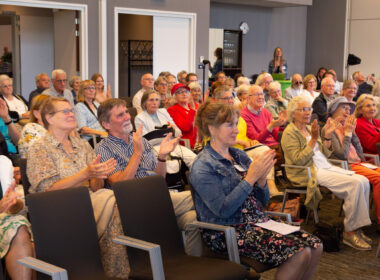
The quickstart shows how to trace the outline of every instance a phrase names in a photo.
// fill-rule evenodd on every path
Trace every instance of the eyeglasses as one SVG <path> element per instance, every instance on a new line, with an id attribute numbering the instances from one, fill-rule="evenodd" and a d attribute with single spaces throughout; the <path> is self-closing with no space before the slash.
<path id="1" fill-rule="evenodd" d="M 65 115 L 69 115 L 70 113 L 74 113 L 74 109 L 69 109 L 65 108 L 67 109 L 59 110 L 54 112 L 48 113 L 52 115 L 53 115 L 57 113 L 61 112 Z"/>
<path id="2" fill-rule="evenodd" d="M 302 107 L 304 108 L 296 109 L 297 110 L 303 112 L 313 112 L 313 108 L 309 107 Z"/>
<path id="3" fill-rule="evenodd" d="M 3 85 L 2 88 L 11 88 L 14 86 L 11 84 L 7 85 Z"/>
<path id="4" fill-rule="evenodd" d="M 85 90 L 94 90 L 97 88 L 95 87 L 91 86 L 93 87 L 87 87 L 83 89 Z"/>
<path id="5" fill-rule="evenodd" d="M 66 83 L 67 81 L 67 79 L 61 79 L 59 80 L 55 80 L 55 82 L 60 83 Z"/>
<path id="6" fill-rule="evenodd" d="M 357 89 L 357 87 L 347 87 L 347 89 L 356 91 Z"/>
<path id="7" fill-rule="evenodd" d="M 259 97 L 263 97 L 264 95 L 264 93 L 254 93 L 256 94 L 251 94 L 246 97 L 248 97 L 252 96 Z"/>
<path id="8" fill-rule="evenodd" d="M 298 81 L 294 83 L 297 85 L 302 85 L 304 83 L 302 81 Z"/>
<path id="9" fill-rule="evenodd" d="M 219 98 L 226 101 L 232 100 L 235 98 L 232 96 L 228 97 Z"/>
<path id="10" fill-rule="evenodd" d="M 177 94 L 186 94 L 190 93 L 186 90 L 180 90 L 175 92 Z"/>
<path id="11" fill-rule="evenodd" d="M 331 88 L 335 88 L 335 85 L 333 84 L 328 84 L 324 86 Z"/>
<path id="12" fill-rule="evenodd" d="M 342 108 L 342 109 L 346 111 L 351 111 L 351 107 L 349 105 L 345 105 L 340 107 Z"/>
<path id="13" fill-rule="evenodd" d="M 168 84 L 166 83 L 159 83 L 160 86 L 168 86 Z"/>

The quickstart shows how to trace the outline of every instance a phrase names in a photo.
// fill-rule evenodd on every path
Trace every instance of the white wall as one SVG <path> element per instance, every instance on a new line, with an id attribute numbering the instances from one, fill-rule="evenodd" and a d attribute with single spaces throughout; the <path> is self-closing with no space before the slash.
<path id="1" fill-rule="evenodd" d="M 12 30 L 12 26 L 10 25 L 0 25 L 0 51 L 2 56 L 3 48 L 5 46 L 7 46 L 9 51 L 12 52 L 12 33 L 11 35 Z"/>
<path id="2" fill-rule="evenodd" d="M 347 38 L 348 53 L 352 53 L 361 58 L 361 64 L 354 66 L 350 66 L 349 71 L 349 75 L 358 70 L 362 71 L 365 76 L 369 75 L 373 73 L 378 77 L 380 76 L 380 53 L 379 49 L 380 41 L 380 1 L 376 0 L 351 0 L 350 13 L 348 17 L 349 34 Z"/>
<path id="3" fill-rule="evenodd" d="M 225 29 L 238 30 L 240 22 L 245 21 L 249 24 L 250 30 L 246 35 L 243 35 L 243 58 L 242 62 L 243 66 L 243 74 L 249 76 L 264 70 L 267 71 L 269 62 L 273 57 L 273 51 L 278 46 L 283 48 L 285 58 L 288 62 L 288 78 L 294 73 L 299 73 L 304 74 L 306 41 L 307 7 L 268 8 L 251 6 L 211 3 L 210 14 L 210 28 L 221 28 Z"/>
<path id="4" fill-rule="evenodd" d="M 24 97 L 28 98 L 31 91 L 35 89 L 35 84 L 34 77 L 36 73 L 47 72 L 49 76 L 54 66 L 54 51 L 53 28 L 53 17 L 29 16 L 20 16 L 20 43 L 21 65 L 21 92 Z"/>
<path id="5" fill-rule="evenodd" d="M 54 12 L 54 68 L 63 69 L 67 74 L 67 79 L 74 75 L 77 75 L 76 70 L 76 56 L 75 33 L 75 11 L 70 11 L 67 10 L 63 11 L 58 11 Z M 90 60 L 96 58 L 89 58 Z"/>

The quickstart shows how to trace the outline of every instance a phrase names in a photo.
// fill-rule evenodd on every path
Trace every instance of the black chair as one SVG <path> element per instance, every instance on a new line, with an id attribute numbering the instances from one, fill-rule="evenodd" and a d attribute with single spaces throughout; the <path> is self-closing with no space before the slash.
<path id="1" fill-rule="evenodd" d="M 19 160 L 19 164 L 21 176 L 22 183 L 24 191 L 25 198 L 29 193 L 29 189 L 31 185 L 27 176 L 26 170 L 27 168 L 27 159 L 22 158 L 20 159 Z"/>
<path id="2" fill-rule="evenodd" d="M 38 279 L 72 279 L 110 279 L 105 276 L 101 260 L 99 244 L 96 225 L 94 217 L 92 205 L 90 200 L 88 188 L 81 187 L 34 194 L 30 194 L 27 198 L 34 240 L 36 255 L 37 259 L 29 257 L 18 261 L 40 272 L 50 275 L 50 277 L 39 273 Z"/>
<path id="3" fill-rule="evenodd" d="M 118 97 L 126 102 L 126 107 L 133 107 L 133 102 L 132 104 L 133 98 L 133 97 L 121 96 L 122 97 Z"/>
<path id="4" fill-rule="evenodd" d="M 133 107 L 127 107 L 128 110 L 131 117 L 131 119 L 130 120 L 134 129 L 135 130 L 136 130 L 135 123 L 134 121 L 136 116 L 137 116 L 137 109 Z"/>
<path id="5" fill-rule="evenodd" d="M 179 279 L 183 280 L 192 279 L 202 280 L 203 279 L 245 279 L 248 273 L 242 266 L 229 261 L 209 258 L 204 258 L 189 256 L 185 254 L 180 232 L 178 228 L 170 196 L 164 178 L 157 176 L 141 178 L 117 183 L 113 187 L 120 214 L 122 224 L 125 235 L 142 240 L 158 244 L 160 245 L 162 253 L 165 279 Z M 131 270 L 130 276 L 134 279 L 152 279 L 152 272 L 148 266 L 149 260 L 147 255 L 132 248 L 128 248 L 128 253 Z"/>

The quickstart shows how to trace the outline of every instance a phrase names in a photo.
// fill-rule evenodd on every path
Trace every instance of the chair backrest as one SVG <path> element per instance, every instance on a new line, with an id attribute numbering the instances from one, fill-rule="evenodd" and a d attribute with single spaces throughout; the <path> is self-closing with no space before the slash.
<path id="1" fill-rule="evenodd" d="M 135 123 L 134 121 L 137 114 L 137 109 L 133 107 L 127 107 L 130 115 L 131 117 L 130 121 L 131 121 L 132 124 L 134 129 L 136 130 Z"/>
<path id="2" fill-rule="evenodd" d="M 29 211 L 35 245 L 36 257 L 42 260 L 66 269 L 68 272 L 69 279 L 96 279 L 105 273 L 101 262 L 97 231 L 92 205 L 90 199 L 88 188 L 82 187 L 61 190 L 32 194 L 27 197 Z"/>
<path id="3" fill-rule="evenodd" d="M 164 262 L 169 258 L 175 258 L 176 256 L 184 254 L 184 249 L 179 229 L 177 223 L 170 195 L 165 180 L 160 176 L 150 176 L 145 178 L 129 180 L 120 182 L 113 185 L 115 195 L 120 214 L 121 221 L 125 235 L 135 238 L 158 244 L 161 246 L 161 250 Z M 149 265 L 149 260 L 144 252 L 132 248 L 128 248 L 128 255 L 132 270 L 136 267 L 140 267 L 145 265 Z"/>
<path id="4" fill-rule="evenodd" d="M 118 97 L 126 102 L 126 107 L 133 107 L 133 103 L 132 100 L 133 102 L 133 97 L 126 96 L 120 96 L 122 97 Z"/>
<path id="5" fill-rule="evenodd" d="M 19 164 L 21 176 L 22 183 L 24 191 L 25 198 L 29 193 L 29 189 L 31 185 L 27 176 L 26 170 L 27 168 L 27 159 L 21 158 L 18 162 Z"/>

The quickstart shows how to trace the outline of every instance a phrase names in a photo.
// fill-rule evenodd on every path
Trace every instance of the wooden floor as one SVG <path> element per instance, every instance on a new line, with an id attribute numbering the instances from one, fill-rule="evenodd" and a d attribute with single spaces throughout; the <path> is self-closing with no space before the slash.
<path id="1" fill-rule="evenodd" d="M 380 242 L 380 234 L 376 233 L 374 225 L 364 228 L 365 233 L 373 240 L 372 251 L 362 251 L 356 250 L 341 243 L 341 251 L 334 253 L 328 253 L 324 252 L 316 273 L 314 279 L 326 280 L 335 279 L 353 279 L 380 280 L 380 258 L 376 258 L 376 252 Z M 328 221 L 337 224 L 343 224 L 343 217 L 338 217 L 341 200 L 337 199 L 331 199 L 330 195 L 324 195 L 324 198 L 321 203 L 319 214 L 321 221 Z M 275 269 L 262 274 L 262 279 L 274 279 Z M 309 225 L 302 225 L 302 228 L 310 232 L 314 231 L 314 224 L 310 220 Z M 371 210 L 371 220 L 375 222 L 374 205 Z"/>

